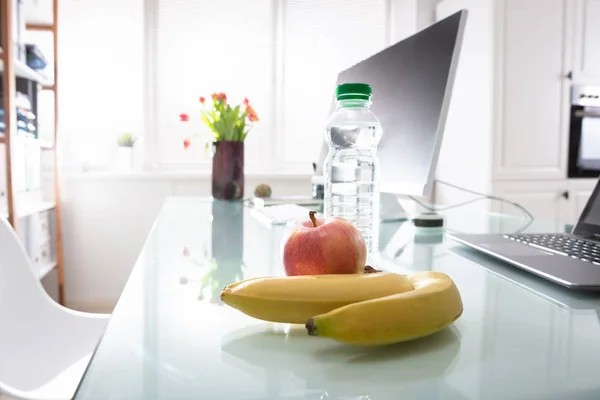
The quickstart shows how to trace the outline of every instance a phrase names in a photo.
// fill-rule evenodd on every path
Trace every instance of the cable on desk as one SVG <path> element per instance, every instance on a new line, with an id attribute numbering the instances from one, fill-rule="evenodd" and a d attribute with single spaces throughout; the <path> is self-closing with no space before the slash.
<path id="1" fill-rule="evenodd" d="M 515 233 L 520 233 L 532 224 L 534 219 L 533 215 L 523 206 L 515 202 L 513 202 L 504 198 L 479 192 L 437 179 L 435 181 L 440 184 L 475 195 L 479 196 L 479 197 L 456 204 L 443 207 L 432 207 L 422 202 L 413 196 L 407 196 L 412 200 L 426 209 L 434 212 L 443 211 L 459 207 L 483 200 L 495 200 L 509 204 L 517 208 L 523 213 L 524 221 L 519 229 L 517 229 Z"/>
<path id="2" fill-rule="evenodd" d="M 430 206 L 425 203 L 422 202 L 415 197 L 411 195 L 406 196 L 408 197 L 424 208 L 430 211 L 443 211 L 455 208 L 473 203 L 479 201 L 483 200 L 487 200 L 490 198 L 484 197 L 480 197 L 466 201 L 460 203 L 442 207 L 434 207 Z"/>

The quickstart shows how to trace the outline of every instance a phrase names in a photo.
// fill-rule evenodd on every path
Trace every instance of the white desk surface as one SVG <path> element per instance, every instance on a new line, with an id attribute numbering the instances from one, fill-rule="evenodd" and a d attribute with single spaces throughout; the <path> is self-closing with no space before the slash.
<path id="1" fill-rule="evenodd" d="M 341 399 L 371 400 L 388 399 L 500 399 L 532 399 L 549 400 L 600 399 L 600 294 L 583 294 L 564 289 L 466 249 L 446 239 L 439 243 L 414 243 L 410 223 L 384 226 L 383 269 L 405 273 L 427 269 L 444 271 L 454 279 L 463 297 L 464 314 L 453 326 L 439 333 L 417 341 L 377 348 L 354 347 L 307 335 L 304 327 L 261 322 L 219 303 L 220 289 L 234 281 L 259 275 L 283 275 L 279 247 L 289 227 L 272 227 L 255 218 L 248 209 L 197 198 L 169 198 L 154 225 L 76 395 L 75 399 L 182 399 Z M 521 224 L 519 219 L 496 215 L 483 215 L 466 220 L 447 213 L 448 228 L 468 232 L 512 232 Z M 562 225 L 534 222 L 528 231 L 562 231 Z"/>

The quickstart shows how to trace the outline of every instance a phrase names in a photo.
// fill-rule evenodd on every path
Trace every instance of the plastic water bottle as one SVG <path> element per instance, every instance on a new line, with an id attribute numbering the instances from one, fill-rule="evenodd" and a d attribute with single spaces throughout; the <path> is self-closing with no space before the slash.
<path id="1" fill-rule="evenodd" d="M 370 108 L 372 91 L 370 85 L 363 83 L 346 83 L 338 86 L 336 90 L 337 107 L 335 111 L 328 119 L 325 136 L 329 149 L 324 168 L 325 187 L 324 200 L 324 213 L 326 217 L 342 217 L 352 222 L 363 234 L 367 247 L 369 264 L 376 265 L 379 260 L 380 163 L 376 153 L 382 134 L 381 124 Z"/>

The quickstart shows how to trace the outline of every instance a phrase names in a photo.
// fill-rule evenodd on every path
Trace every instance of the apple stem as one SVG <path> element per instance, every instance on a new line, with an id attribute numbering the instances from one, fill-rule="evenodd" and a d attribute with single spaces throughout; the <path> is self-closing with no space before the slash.
<path id="1" fill-rule="evenodd" d="M 317 212 L 315 211 L 309 211 L 309 216 L 314 228 L 318 227 L 317 226 L 317 221 L 315 216 Z"/>

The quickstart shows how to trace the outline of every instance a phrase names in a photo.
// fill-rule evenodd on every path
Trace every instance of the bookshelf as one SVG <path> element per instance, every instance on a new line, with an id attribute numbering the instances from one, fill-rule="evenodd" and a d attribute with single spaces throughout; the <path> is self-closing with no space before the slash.
<path id="1" fill-rule="evenodd" d="M 50 295 L 64 305 L 64 279 L 59 168 L 58 159 L 58 50 L 58 0 L 0 0 L 0 71 L 2 75 L 2 98 L 0 104 L 4 114 L 4 130 L 0 134 L 0 216 L 6 217 L 21 239 L 44 286 Z M 48 59 L 51 76 L 29 66 L 22 49 L 14 44 L 37 43 L 28 39 L 30 32 L 41 33 L 51 45 L 50 54 L 42 53 Z M 48 102 L 42 99 L 51 99 L 52 110 L 47 110 Z M 23 122 L 24 113 L 31 117 Z"/>

